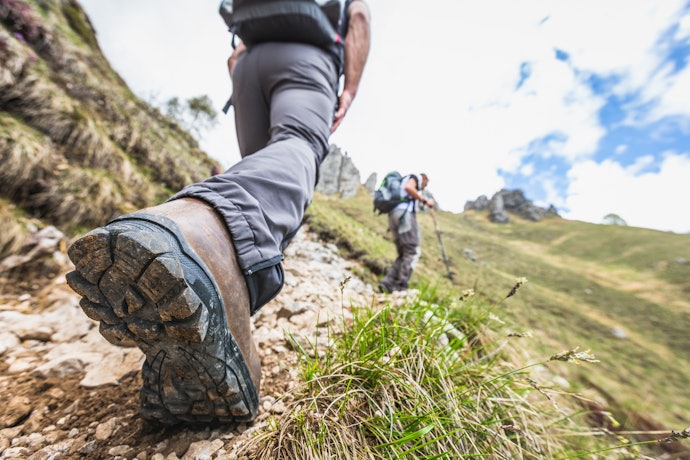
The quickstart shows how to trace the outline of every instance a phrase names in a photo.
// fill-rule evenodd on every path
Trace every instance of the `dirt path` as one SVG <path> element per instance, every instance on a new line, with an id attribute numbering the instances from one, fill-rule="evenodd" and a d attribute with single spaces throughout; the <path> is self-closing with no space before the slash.
<path id="1" fill-rule="evenodd" d="M 348 305 L 372 303 L 373 289 L 350 274 L 351 264 L 337 255 L 337 247 L 316 242 L 305 228 L 287 250 L 285 259 L 286 283 L 280 295 L 253 318 L 254 336 L 262 358 L 261 413 L 254 425 L 162 428 L 149 425 L 137 416 L 140 384 L 139 368 L 144 357 L 138 349 L 122 349 L 109 344 L 97 333 L 97 325 L 83 314 L 78 306 L 78 298 L 65 283 L 64 274 L 72 269 L 68 266 L 33 294 L 6 295 L 4 289 L 0 309 L 0 389 L 5 403 L 0 411 L 0 458 L 43 459 L 100 458 L 172 460 L 179 459 L 232 459 L 236 448 L 268 415 L 285 410 L 280 398 L 299 382 L 297 358 L 286 338 L 287 331 L 300 341 L 313 340 L 318 329 L 338 326 L 350 313 Z"/>

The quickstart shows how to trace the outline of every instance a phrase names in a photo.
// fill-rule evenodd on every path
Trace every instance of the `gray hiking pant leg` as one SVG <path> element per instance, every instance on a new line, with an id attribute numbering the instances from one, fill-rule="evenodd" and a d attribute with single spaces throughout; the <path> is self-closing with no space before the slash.
<path id="1" fill-rule="evenodd" d="M 171 198 L 193 197 L 205 201 L 215 208 L 223 218 L 232 237 L 240 266 L 244 273 L 252 300 L 252 314 L 279 292 L 283 282 L 282 252 L 299 229 L 305 212 L 312 199 L 319 166 L 328 152 L 328 142 L 337 96 L 337 72 L 333 60 L 328 53 L 316 47 L 294 43 L 264 43 L 253 47 L 239 59 L 233 73 L 233 104 L 235 108 L 236 129 L 242 160 L 223 173 L 187 187 Z"/>
<path id="2" fill-rule="evenodd" d="M 393 234 L 397 253 L 397 257 L 386 275 L 382 281 L 383 284 L 395 290 L 404 290 L 408 288 L 412 274 L 421 255 L 420 238 L 420 234 L 415 212 L 409 212 L 403 213 L 398 210 L 394 210 L 389 215 L 389 226 Z"/>

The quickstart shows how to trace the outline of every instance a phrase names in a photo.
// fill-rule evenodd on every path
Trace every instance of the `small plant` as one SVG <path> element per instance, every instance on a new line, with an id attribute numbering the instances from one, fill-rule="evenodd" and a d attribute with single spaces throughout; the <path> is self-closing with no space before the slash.
<path id="1" fill-rule="evenodd" d="M 678 432 L 672 431 L 671 435 L 670 435 L 657 441 L 660 443 L 671 443 L 682 439 L 686 439 L 690 438 L 690 428 L 688 428 L 684 430 L 680 432 Z"/>

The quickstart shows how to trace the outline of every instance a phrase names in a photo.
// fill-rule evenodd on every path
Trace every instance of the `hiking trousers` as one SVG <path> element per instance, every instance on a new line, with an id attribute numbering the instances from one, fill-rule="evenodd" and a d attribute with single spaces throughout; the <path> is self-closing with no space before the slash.
<path id="1" fill-rule="evenodd" d="M 411 276 L 421 255 L 420 238 L 420 232 L 415 212 L 408 209 L 395 209 L 388 214 L 389 224 L 389 228 L 393 234 L 395 247 L 397 252 L 397 257 L 381 283 L 392 291 L 403 290 L 408 289 Z"/>
<path id="2" fill-rule="evenodd" d="M 232 75 L 236 131 L 242 159 L 223 173 L 186 187 L 171 198 L 192 197 L 208 203 L 221 215 L 231 235 L 239 263 L 248 285 L 252 314 L 278 294 L 283 284 L 282 253 L 299 229 L 305 212 L 312 199 L 318 176 L 318 169 L 328 152 L 328 141 L 337 99 L 338 72 L 334 61 L 328 52 L 307 44 L 270 42 L 254 45 L 238 59 Z"/>

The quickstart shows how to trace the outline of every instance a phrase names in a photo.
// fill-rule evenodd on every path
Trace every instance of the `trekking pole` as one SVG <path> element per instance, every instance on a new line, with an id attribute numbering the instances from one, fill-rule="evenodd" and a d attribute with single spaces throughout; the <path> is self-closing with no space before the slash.
<path id="1" fill-rule="evenodd" d="M 441 233 L 435 214 L 433 207 L 432 209 L 431 207 L 430 212 L 433 219 L 436 232 L 438 238 L 443 259 L 447 269 L 447 277 L 451 280 L 453 280 L 453 274 L 450 269 L 450 266 L 448 258 L 446 254 L 441 235 Z"/>

